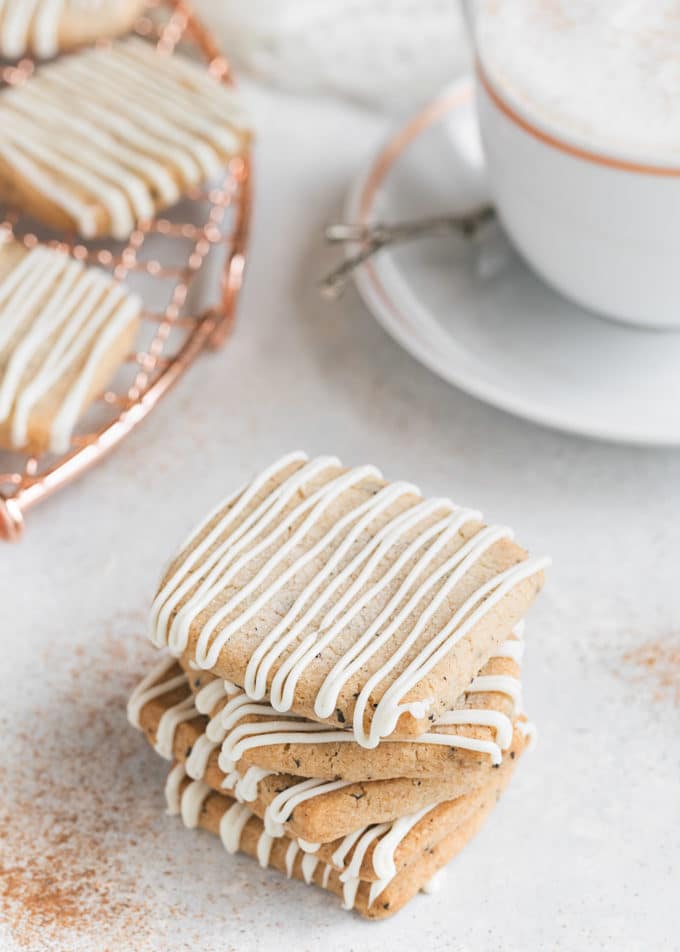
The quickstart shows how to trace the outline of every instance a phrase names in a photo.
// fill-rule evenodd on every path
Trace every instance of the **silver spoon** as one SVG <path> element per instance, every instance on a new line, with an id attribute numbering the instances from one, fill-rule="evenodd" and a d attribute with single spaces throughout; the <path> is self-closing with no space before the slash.
<path id="1" fill-rule="evenodd" d="M 493 207 L 486 205 L 467 213 L 428 217 L 414 221 L 389 224 L 380 221 L 372 224 L 333 223 L 325 229 L 325 239 L 330 244 L 357 243 L 363 246 L 357 253 L 348 258 L 321 281 L 320 289 L 323 296 L 330 299 L 337 299 L 342 293 L 354 270 L 385 247 L 426 236 L 431 237 L 448 235 L 454 233 L 469 239 L 475 237 L 483 226 L 495 217 Z"/>

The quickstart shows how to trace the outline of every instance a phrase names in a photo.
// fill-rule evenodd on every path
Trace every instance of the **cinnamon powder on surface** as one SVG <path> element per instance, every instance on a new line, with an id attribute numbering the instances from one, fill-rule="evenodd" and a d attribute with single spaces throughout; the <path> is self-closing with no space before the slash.
<path id="1" fill-rule="evenodd" d="M 669 638 L 650 640 L 624 653 L 624 661 L 636 668 L 636 677 L 649 683 L 655 701 L 669 701 L 680 707 L 680 636 L 675 635 Z"/>
<path id="2" fill-rule="evenodd" d="M 144 861 L 144 855 L 162 813 L 161 799 L 149 795 L 148 759 L 141 755 L 139 736 L 126 723 L 125 706 L 130 690 L 145 666 L 137 637 L 108 638 L 101 633 L 64 662 L 63 656 L 51 651 L 31 677 L 44 679 L 39 704 L 16 732 L 14 723 L 0 726 L 9 743 L 0 773 L 0 921 L 5 923 L 16 946 L 31 951 L 83 949 L 93 952 L 142 947 L 148 908 L 136 866 Z M 131 649 L 140 659 L 128 657 Z M 158 764 L 159 781 L 164 768 Z"/>

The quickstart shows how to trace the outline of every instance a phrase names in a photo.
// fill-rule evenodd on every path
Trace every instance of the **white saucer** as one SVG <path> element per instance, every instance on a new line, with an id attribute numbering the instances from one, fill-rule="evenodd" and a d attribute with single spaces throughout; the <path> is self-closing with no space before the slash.
<path id="1" fill-rule="evenodd" d="M 356 282 L 364 301 L 388 332 L 416 358 L 446 380 L 473 395 L 510 412 L 548 426 L 596 438 L 651 445 L 680 445 L 680 332 L 642 330 L 601 319 L 558 295 L 538 278 L 516 254 L 497 225 L 490 226 L 475 245 L 454 237 L 420 239 L 382 252 L 356 271 Z M 467 79 L 446 90 L 439 99 L 394 134 L 351 191 L 345 212 L 349 222 L 399 221 L 469 209 L 489 199 L 474 110 L 472 83 Z"/>

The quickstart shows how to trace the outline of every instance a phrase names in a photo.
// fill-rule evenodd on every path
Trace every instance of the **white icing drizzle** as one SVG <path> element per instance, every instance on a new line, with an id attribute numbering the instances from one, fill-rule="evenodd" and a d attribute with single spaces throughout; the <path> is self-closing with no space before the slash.
<path id="1" fill-rule="evenodd" d="M 183 763 L 177 762 L 167 776 L 164 790 L 168 815 L 176 815 L 180 813 L 181 802 L 179 793 L 182 782 L 186 776 L 185 768 Z"/>
<path id="2" fill-rule="evenodd" d="M 193 780 L 185 788 L 181 795 L 180 810 L 182 821 L 187 828 L 195 828 L 198 824 L 201 811 L 204 803 L 211 791 L 210 787 L 202 781 L 198 780 Z"/>
<path id="3" fill-rule="evenodd" d="M 127 716 L 130 723 L 139 730 L 141 727 L 139 719 L 142 708 L 151 700 L 169 692 L 182 685 L 186 685 L 186 677 L 183 673 L 171 679 L 167 680 L 167 675 L 178 664 L 173 657 L 164 657 L 161 661 L 154 665 L 150 672 L 146 675 L 133 691 L 127 703 Z"/>
<path id="4" fill-rule="evenodd" d="M 371 844 L 390 829 L 391 823 L 380 823 L 365 829 L 355 845 L 349 865 L 345 869 L 340 875 L 341 882 L 346 883 L 358 879 L 366 853 Z"/>
<path id="5" fill-rule="evenodd" d="M 227 693 L 227 689 L 223 680 L 215 680 L 208 683 L 197 692 L 194 697 L 196 709 L 200 713 L 206 715 L 210 715 L 215 707 L 224 697 Z"/>
<path id="6" fill-rule="evenodd" d="M 0 0 L 0 54 L 9 59 L 17 59 L 32 50 L 40 58 L 48 58 L 56 55 L 59 49 L 59 36 L 60 28 L 66 16 L 94 16 L 114 9 L 120 0 Z"/>
<path id="7" fill-rule="evenodd" d="M 390 881 L 380 880 L 376 880 L 370 884 L 368 902 L 369 907 L 373 904 L 376 899 L 380 896 Z"/>
<path id="8" fill-rule="evenodd" d="M 467 690 L 467 693 L 481 693 L 494 692 L 501 693 L 512 698 L 514 705 L 513 713 L 517 713 L 521 707 L 521 682 L 516 678 L 505 675 L 482 675 L 475 678 Z"/>
<path id="9" fill-rule="evenodd" d="M 161 659 L 133 691 L 128 701 L 127 708 L 128 721 L 140 730 L 140 715 L 144 706 L 152 700 L 180 687 L 187 687 L 187 680 L 184 671 L 170 678 L 166 677 L 177 664 L 176 660 L 172 657 Z M 172 759 L 176 729 L 180 724 L 196 717 L 197 713 L 194 698 L 190 693 L 186 698 L 164 711 L 156 729 L 155 750 L 166 759 Z M 194 779 L 201 779 L 204 775 L 209 755 L 217 745 L 210 742 L 203 733 L 197 738 L 186 764 L 187 774 Z"/>
<path id="10" fill-rule="evenodd" d="M 392 733 L 401 714 L 408 710 L 408 705 L 401 702 L 401 698 L 414 688 L 450 651 L 456 643 L 518 584 L 533 575 L 548 563 L 544 560 L 529 560 L 500 573 L 477 589 L 454 614 L 448 622 L 386 690 L 375 709 L 368 734 L 364 731 L 363 721 L 365 709 L 374 688 L 407 652 L 424 628 L 430 616 L 448 593 L 493 542 L 509 537 L 506 530 L 489 529 L 482 529 L 470 542 L 483 537 L 458 564 L 429 606 L 420 616 L 415 626 L 386 664 L 367 680 L 361 690 L 355 706 L 353 724 L 357 742 L 369 748 L 376 747 L 380 740 Z M 377 643 L 385 638 L 384 633 L 369 646 L 369 652 L 375 651 Z M 418 602 L 418 591 L 407 607 L 413 607 Z M 456 556 L 469 547 L 467 542 Z"/>
<path id="11" fill-rule="evenodd" d="M 385 880 L 393 878 L 397 872 L 395 861 L 395 853 L 396 849 L 410 831 L 433 809 L 438 805 L 431 804 L 418 811 L 398 819 L 392 823 L 390 828 L 375 846 L 372 858 L 373 868 L 379 879 Z"/>
<path id="12" fill-rule="evenodd" d="M 304 881 L 306 884 L 310 884 L 319 861 L 317 857 L 312 854 L 305 854 L 302 859 L 301 866 Z"/>
<path id="13" fill-rule="evenodd" d="M 533 749 L 537 743 L 538 735 L 537 727 L 533 722 L 527 721 L 518 721 L 517 726 L 521 734 L 528 740 L 527 749 Z"/>
<path id="14" fill-rule="evenodd" d="M 260 866 L 265 869 L 269 864 L 270 856 L 274 838 L 267 834 L 264 830 L 258 840 L 256 855 Z"/>
<path id="15" fill-rule="evenodd" d="M 181 193 L 174 175 L 180 175 L 185 189 L 219 172 L 224 156 L 240 150 L 240 137 L 236 130 L 245 124 L 233 93 L 209 75 L 208 71 L 178 54 L 166 56 L 144 41 L 133 38 L 102 48 L 89 49 L 42 67 L 29 83 L 3 93 L 0 105 L 0 125 L 3 130 L 0 154 L 31 185 L 70 215 L 83 237 L 94 237 L 98 229 L 97 208 L 103 206 L 108 214 L 111 235 L 125 240 L 139 220 L 153 216 L 157 201 L 165 206 L 176 201 Z M 8 40 L 15 50 L 26 41 L 16 16 Z M 9 0 L 10 5 L 27 8 L 37 0 Z"/>
<path id="16" fill-rule="evenodd" d="M 128 325 L 138 316 L 141 306 L 139 300 L 126 292 L 107 275 L 97 269 L 88 268 L 55 250 L 39 245 L 27 253 L 0 283 L 0 350 L 10 345 L 11 349 L 0 385 L 0 421 L 11 421 L 10 437 L 12 446 L 22 449 L 27 443 L 31 415 L 39 404 L 64 377 L 75 371 L 74 380 L 63 395 L 51 424 L 49 447 L 53 452 L 65 452 L 69 446 L 73 429 L 86 399 L 97 368 L 112 345 Z"/>
<path id="17" fill-rule="evenodd" d="M 341 541 L 277 625 L 263 638 L 247 662 L 244 692 L 255 701 L 264 697 L 272 667 L 280 661 L 270 687 L 270 705 L 281 713 L 291 709 L 297 684 L 309 662 L 339 635 L 356 615 L 382 592 L 408 563 L 415 563 L 384 608 L 329 672 L 315 700 L 315 714 L 322 719 L 330 717 L 345 683 L 378 652 L 388 647 L 402 623 L 428 598 L 413 627 L 363 685 L 356 702 L 353 721 L 354 742 L 370 749 L 392 734 L 402 713 L 425 717 L 431 701 L 403 702 L 404 698 L 507 593 L 547 565 L 549 560 L 528 560 L 502 572 L 478 587 L 399 675 L 395 676 L 376 707 L 367 733 L 363 718 L 371 692 L 391 673 L 414 646 L 447 596 L 494 544 L 513 535 L 504 527 L 482 527 L 444 563 L 433 568 L 435 558 L 467 523 L 482 519 L 479 512 L 461 509 L 446 499 L 422 501 L 395 517 L 374 534 L 366 531 L 373 520 L 400 497 L 418 492 L 406 482 L 386 485 L 337 521 L 325 535 L 284 569 L 286 557 L 304 541 L 332 503 L 360 481 L 381 476 L 374 467 L 362 467 L 337 475 L 306 495 L 301 491 L 310 481 L 339 466 L 338 459 L 323 456 L 309 462 L 298 454 L 280 460 L 253 481 L 227 510 L 217 514 L 212 531 L 187 554 L 159 593 L 152 608 L 151 631 L 155 644 L 167 643 L 173 653 L 180 654 L 186 649 L 191 628 L 202 613 L 208 616 L 199 630 L 194 659 L 202 667 L 212 669 L 229 638 L 269 603 L 286 584 L 337 539 Z M 384 574 L 372 582 L 381 561 L 414 527 L 440 513 L 442 518 L 425 528 L 410 542 Z M 257 557 L 272 550 L 255 574 L 217 609 L 215 599 Z M 295 461 L 302 464 L 249 512 L 249 507 L 265 484 Z M 353 577 L 353 581 L 331 608 L 332 594 Z M 307 625 L 325 609 L 320 622 L 300 641 Z M 369 541 L 343 566 L 362 536 Z M 283 661 L 282 655 L 295 642 L 299 642 Z M 239 516 L 245 516 L 238 527 L 232 527 Z M 293 500 L 292 510 L 279 518 Z M 179 602 L 190 595 L 179 611 Z"/>
<path id="18" fill-rule="evenodd" d="M 225 509 L 225 514 L 194 550 L 186 553 L 177 571 L 169 579 L 157 595 L 152 605 L 149 629 L 150 639 L 159 647 L 167 642 L 172 652 L 179 656 L 187 644 L 173 638 L 169 625 L 170 616 L 184 595 L 191 589 L 192 585 L 200 576 L 200 570 L 194 575 L 192 570 L 230 525 L 242 514 L 264 485 L 286 467 L 305 460 L 305 453 L 295 452 L 284 457 L 264 471 L 247 486 L 215 508 L 194 533 L 185 540 L 180 552 L 186 551 L 196 535 L 200 535 L 213 520 Z M 267 508 L 260 505 L 230 537 L 232 545 Z M 265 501 L 271 506 L 276 500 L 276 491 Z M 206 569 L 214 564 L 215 558 L 203 561 Z M 219 548 L 214 556 L 218 559 L 220 552 Z"/>
<path id="19" fill-rule="evenodd" d="M 286 520 L 281 522 L 257 544 L 230 565 L 236 550 L 244 547 L 244 543 L 233 545 L 227 540 L 224 557 L 193 594 L 189 603 L 174 618 L 171 628 L 177 630 L 182 643 L 186 643 L 191 622 L 197 613 L 204 609 L 238 571 L 253 560 L 254 556 L 267 549 L 276 542 L 280 542 L 275 555 L 230 599 L 213 614 L 202 630 L 196 648 L 196 661 L 207 669 L 213 667 L 223 646 L 231 635 L 290 580 L 301 567 L 323 550 L 322 542 L 317 544 L 277 577 L 265 592 L 210 641 L 219 622 L 251 595 L 302 539 L 333 502 L 352 486 L 369 476 L 378 477 L 380 473 L 373 467 L 361 467 L 333 479 L 318 489 L 295 507 Z M 283 485 L 288 488 L 245 538 L 249 541 L 267 526 L 291 498 L 295 497 L 309 480 L 329 469 L 339 465 L 339 461 L 331 457 L 322 457 L 306 464 Z M 289 533 L 288 526 L 304 515 L 302 523 L 294 532 Z M 255 689 L 246 683 L 246 692 L 252 697 L 256 696 Z"/>
<path id="20" fill-rule="evenodd" d="M 494 729 L 496 733 L 496 741 L 490 741 L 453 734 L 430 732 L 426 735 L 429 743 L 444 745 L 489 754 L 493 765 L 502 763 L 502 753 L 511 745 L 513 733 L 513 724 L 510 718 L 501 712 L 492 710 L 476 710 L 465 708 L 444 713 L 436 726 L 471 725 L 485 726 Z"/>
<path id="21" fill-rule="evenodd" d="M 314 853 L 318 852 L 321 844 L 308 841 L 298 837 L 297 841 L 301 849 L 306 853 Z"/>
<path id="22" fill-rule="evenodd" d="M 524 642 L 516 639 L 505 641 L 494 653 L 495 657 L 502 658 L 507 658 L 519 664 L 523 661 L 525 647 Z"/>
<path id="23" fill-rule="evenodd" d="M 238 771 L 232 770 L 227 773 L 222 784 L 223 787 L 230 790 L 237 799 L 242 802 L 252 802 L 258 798 L 258 788 L 261 781 L 266 777 L 275 775 L 275 772 L 263 769 L 256 766 L 250 766 L 242 776 Z"/>
<path id="24" fill-rule="evenodd" d="M 0 6 L 0 51 L 5 58 L 16 59 L 25 53 L 28 47 L 30 26 L 36 8 L 41 0 L 5 0 Z"/>
<path id="25" fill-rule="evenodd" d="M 363 827 L 352 832 L 343 838 L 340 844 L 332 855 L 331 859 L 334 866 L 344 870 L 346 856 L 354 845 L 364 832 Z"/>
<path id="26" fill-rule="evenodd" d="M 250 766 L 236 784 L 235 791 L 236 796 L 246 802 L 250 802 L 256 800 L 258 795 L 258 788 L 261 781 L 267 777 L 275 775 L 275 772 L 261 768 L 257 766 Z"/>
<path id="27" fill-rule="evenodd" d="M 300 848 L 298 844 L 295 840 L 291 840 L 286 852 L 285 859 L 285 865 L 287 878 L 291 878 L 293 871 L 294 863 Z"/>
<path id="28" fill-rule="evenodd" d="M 223 815 L 220 822 L 220 836 L 225 849 L 231 854 L 237 852 L 239 848 L 241 835 L 246 824 L 253 814 L 247 806 L 235 801 Z"/>
<path id="29" fill-rule="evenodd" d="M 438 893 L 441 889 L 447 874 L 446 868 L 441 868 L 431 878 L 430 880 L 421 887 L 421 892 L 430 895 Z"/>
<path id="30" fill-rule="evenodd" d="M 216 749 L 217 745 L 210 741 L 205 734 L 201 734 L 196 740 L 186 761 L 186 769 L 189 776 L 195 779 L 200 779 L 204 777 L 210 755 Z M 196 713 L 194 707 L 193 717 Z"/>
<path id="31" fill-rule="evenodd" d="M 296 807 L 307 800 L 341 789 L 350 785 L 349 781 L 327 781 L 315 779 L 306 779 L 298 783 L 290 786 L 276 796 L 266 808 L 263 821 L 265 828 L 270 835 L 281 836 L 284 832 L 284 826 Z"/>
<path id="32" fill-rule="evenodd" d="M 196 717 L 196 712 L 192 697 L 187 697 L 172 707 L 164 711 L 158 724 L 156 731 L 155 749 L 159 755 L 168 760 L 173 759 L 173 749 L 175 733 L 180 724 Z M 201 778 L 205 771 L 205 766 L 202 771 L 196 775 L 195 779 Z M 186 766 L 190 776 L 195 775 Z"/>
<path id="33" fill-rule="evenodd" d="M 167 812 L 171 815 L 180 814 L 184 825 L 188 828 L 195 828 L 198 824 L 202 807 L 211 790 L 204 782 L 195 780 L 188 784 L 180 794 L 181 785 L 187 776 L 184 764 L 178 762 L 169 773 L 165 786 L 165 793 Z"/>

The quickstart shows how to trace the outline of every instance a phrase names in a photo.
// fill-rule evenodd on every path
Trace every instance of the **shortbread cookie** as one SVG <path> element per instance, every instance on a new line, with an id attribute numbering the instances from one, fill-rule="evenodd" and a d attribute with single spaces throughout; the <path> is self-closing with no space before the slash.
<path id="1" fill-rule="evenodd" d="M 106 48 L 87 49 L 42 67 L 24 84 L 0 93 L 0 196 L 53 228 L 77 231 L 87 239 L 105 235 L 125 240 L 140 221 L 151 219 L 158 210 L 174 204 L 186 190 L 216 175 L 234 155 L 243 151 L 250 137 L 235 93 L 210 75 L 206 68 L 180 54 L 164 54 L 142 39 L 130 38 Z"/>
<path id="2" fill-rule="evenodd" d="M 48 450 L 60 453 L 68 450 L 76 422 L 94 398 L 102 391 L 133 346 L 139 323 L 141 303 L 101 270 L 86 267 L 63 253 L 40 245 L 28 251 L 16 242 L 0 240 L 0 446 L 38 453 Z"/>
<path id="3" fill-rule="evenodd" d="M 158 753 L 185 763 L 188 774 L 194 779 L 201 779 L 218 792 L 228 791 L 264 820 L 267 831 L 277 835 L 285 832 L 308 841 L 327 843 L 372 823 L 382 823 L 446 800 L 452 800 L 495 781 L 497 773 L 487 757 L 484 763 L 453 767 L 446 776 L 420 779 L 404 778 L 359 782 L 305 778 L 241 764 L 227 772 L 220 768 L 220 748 L 205 737 L 206 717 L 198 717 L 186 680 L 176 667 L 164 681 L 154 682 L 153 674 L 131 697 L 128 712 L 131 722 L 143 730 Z M 504 764 L 513 764 L 526 747 L 530 728 L 527 722 L 518 719 L 515 723 Z"/>
<path id="4" fill-rule="evenodd" d="M 407 867 L 445 835 L 467 822 L 484 802 L 498 798 L 507 784 L 517 762 L 508 761 L 501 769 L 490 774 L 486 784 L 469 794 L 450 801 L 427 805 L 419 811 L 401 816 L 395 820 L 361 827 L 332 842 L 318 843 L 308 842 L 287 832 L 272 831 L 263 820 L 264 833 L 270 840 L 285 835 L 296 843 L 302 851 L 329 865 L 343 874 L 343 880 L 356 878 L 369 882 L 388 879 Z M 178 809 L 189 826 L 198 802 L 203 802 L 211 795 L 202 781 L 192 781 L 183 764 L 176 764 L 168 778 L 166 794 L 172 813 Z M 219 795 L 226 800 L 233 819 L 240 817 L 245 823 L 254 811 L 225 794 Z"/>
<path id="5" fill-rule="evenodd" d="M 0 56 L 9 60 L 15 60 L 27 54 L 40 58 L 48 58 L 82 44 L 93 42 L 104 37 L 112 37 L 129 31 L 144 5 L 143 0 L 0 0 Z"/>
<path id="6" fill-rule="evenodd" d="M 199 782 L 188 783 L 186 779 L 173 771 L 166 786 L 168 813 L 180 813 L 186 826 L 190 828 L 198 826 L 220 836 L 228 852 L 240 851 L 257 858 L 262 866 L 269 866 L 287 875 L 319 885 L 342 898 L 344 909 L 355 909 L 363 916 L 373 919 L 384 918 L 398 911 L 448 863 L 478 831 L 497 802 L 499 790 L 490 791 L 478 801 L 475 813 L 463 822 L 458 823 L 430 844 L 426 836 L 420 854 L 399 870 L 392 856 L 388 877 L 367 882 L 354 875 L 356 867 L 342 873 L 312 853 L 304 853 L 297 842 L 286 837 L 269 837 L 260 821 L 244 805 L 233 802 Z"/>
<path id="7" fill-rule="evenodd" d="M 483 525 L 480 513 L 458 507 L 446 499 L 423 500 L 415 486 L 404 482 L 387 483 L 372 465 L 347 470 L 332 456 L 310 460 L 303 454 L 292 454 L 274 464 L 218 507 L 187 541 L 165 575 L 152 609 L 151 634 L 153 641 L 240 686 L 255 701 L 267 697 L 276 711 L 291 711 L 308 718 L 353 729 L 356 743 L 374 749 L 382 739 L 418 737 L 455 702 L 522 617 L 542 585 L 545 560 L 529 560 L 506 528 Z"/>

